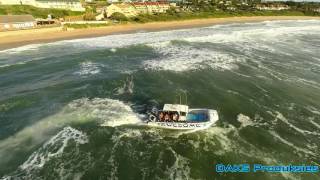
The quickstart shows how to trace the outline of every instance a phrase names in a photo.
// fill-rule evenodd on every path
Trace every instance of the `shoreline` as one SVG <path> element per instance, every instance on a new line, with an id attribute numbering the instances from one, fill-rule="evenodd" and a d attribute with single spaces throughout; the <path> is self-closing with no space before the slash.
<path id="1" fill-rule="evenodd" d="M 66 31 L 62 31 L 62 27 L 35 29 L 15 31 L 0 32 L 0 51 L 3 50 L 14 48 L 26 45 L 33 44 L 47 43 L 64 40 L 87 38 L 104 36 L 118 34 L 127 34 L 141 32 L 149 32 L 191 28 L 204 27 L 208 26 L 221 24 L 240 23 L 246 23 L 267 21 L 288 20 L 320 20 L 320 17 L 312 16 L 254 16 L 250 17 L 238 17 L 216 18 L 199 19 L 187 20 L 171 21 L 157 22 L 152 22 L 143 24 L 127 23 L 129 24 L 114 25 L 103 27 L 92 28 L 82 29 L 77 29 Z"/>

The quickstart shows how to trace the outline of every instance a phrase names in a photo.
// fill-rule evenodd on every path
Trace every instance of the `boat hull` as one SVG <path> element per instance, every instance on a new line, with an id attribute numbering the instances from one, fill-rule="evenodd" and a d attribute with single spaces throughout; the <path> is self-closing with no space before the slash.
<path id="1" fill-rule="evenodd" d="M 208 110 L 209 114 L 209 121 L 203 122 L 187 122 L 189 121 L 181 122 L 170 122 L 152 121 L 146 122 L 147 125 L 153 127 L 163 128 L 168 129 L 187 130 L 200 129 L 206 129 L 208 128 L 218 121 L 219 118 L 216 110 Z"/>

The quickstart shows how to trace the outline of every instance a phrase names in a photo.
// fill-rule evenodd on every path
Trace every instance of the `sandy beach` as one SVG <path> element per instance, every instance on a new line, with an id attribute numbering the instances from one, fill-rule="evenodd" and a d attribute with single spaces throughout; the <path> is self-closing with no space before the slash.
<path id="1" fill-rule="evenodd" d="M 218 24 L 245 22 L 274 21 L 272 20 L 307 20 L 316 19 L 320 20 L 320 17 L 300 16 L 257 16 L 255 17 L 236 17 L 220 18 L 200 19 L 190 20 L 176 21 L 160 22 L 156 22 L 141 24 L 125 24 L 102 27 L 83 29 L 78 29 L 63 31 L 61 27 L 49 28 L 26 30 L 18 31 L 0 32 L 0 50 L 8 49 L 25 45 L 30 44 L 44 43 L 57 41 L 62 40 L 74 39 L 83 38 L 103 36 L 113 34 L 133 33 L 137 32 L 146 31 L 157 31 L 175 29 L 179 29 L 199 27 L 203 27 Z"/>

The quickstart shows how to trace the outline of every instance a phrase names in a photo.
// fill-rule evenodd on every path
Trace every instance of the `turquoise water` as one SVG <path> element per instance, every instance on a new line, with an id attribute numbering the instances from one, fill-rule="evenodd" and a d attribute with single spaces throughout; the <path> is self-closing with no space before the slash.
<path id="1" fill-rule="evenodd" d="M 6 179 L 180 179 L 320 179 L 320 174 L 266 173 L 234 173 L 220 174 L 215 172 L 215 165 L 219 163 L 227 164 L 258 163 L 269 165 L 320 165 L 320 20 L 308 21 L 281 21 L 220 25 L 202 28 L 156 32 L 145 32 L 57 42 L 48 44 L 29 45 L 0 52 L 0 177 Z M 195 108 L 206 108 L 217 109 L 220 119 L 216 125 L 206 130 L 194 132 L 181 132 L 147 127 L 140 124 L 146 112 L 153 106 L 161 108 L 164 103 L 175 103 L 179 92 L 187 92 L 189 106 Z"/>

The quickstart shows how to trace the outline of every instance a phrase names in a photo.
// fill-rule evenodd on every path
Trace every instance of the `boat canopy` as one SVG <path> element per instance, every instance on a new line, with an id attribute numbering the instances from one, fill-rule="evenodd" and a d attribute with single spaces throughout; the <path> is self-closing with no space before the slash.
<path id="1" fill-rule="evenodd" d="M 187 105 L 175 104 L 165 104 L 163 108 L 163 111 L 172 111 L 183 112 L 187 113 L 188 111 L 188 107 Z"/>

